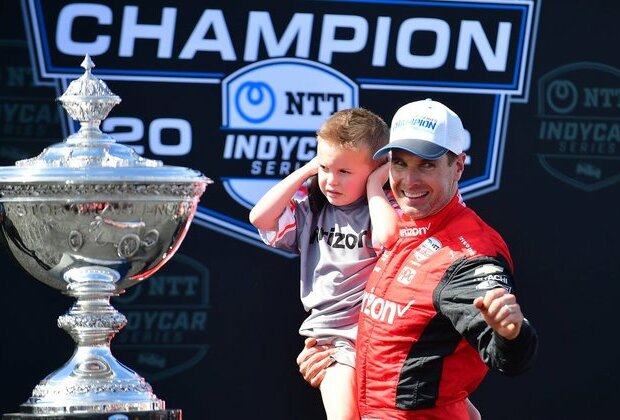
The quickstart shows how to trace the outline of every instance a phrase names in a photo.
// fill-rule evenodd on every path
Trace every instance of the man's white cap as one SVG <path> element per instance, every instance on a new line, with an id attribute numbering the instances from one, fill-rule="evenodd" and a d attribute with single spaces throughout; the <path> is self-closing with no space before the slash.
<path id="1" fill-rule="evenodd" d="M 400 149 L 411 153 L 428 160 L 435 160 L 441 157 L 449 150 L 458 155 L 463 152 L 464 144 L 464 129 L 461 121 L 457 114 L 441 103 L 430 99 L 426 99 L 409 103 L 398 109 L 393 118 L 390 129 L 390 140 L 388 144 L 377 151 L 374 156 L 375 159 L 393 149 Z"/>

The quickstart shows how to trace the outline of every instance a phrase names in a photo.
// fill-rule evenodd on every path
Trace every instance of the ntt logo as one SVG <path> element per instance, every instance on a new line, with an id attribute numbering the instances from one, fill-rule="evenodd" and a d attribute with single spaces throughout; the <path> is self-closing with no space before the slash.
<path id="1" fill-rule="evenodd" d="M 273 113 L 275 108 L 275 95 L 272 88 L 267 84 L 263 82 L 257 82 L 247 81 L 240 86 L 235 96 L 234 106 L 239 115 L 244 119 L 250 123 L 259 124 L 269 119 Z"/>
<path id="2" fill-rule="evenodd" d="M 314 133 L 330 115 L 341 109 L 358 106 L 358 87 L 352 80 L 331 68 L 320 63 L 302 59 L 290 58 L 277 58 L 259 62 L 242 68 L 222 80 L 222 112 L 224 129 L 241 130 L 305 131 Z"/>

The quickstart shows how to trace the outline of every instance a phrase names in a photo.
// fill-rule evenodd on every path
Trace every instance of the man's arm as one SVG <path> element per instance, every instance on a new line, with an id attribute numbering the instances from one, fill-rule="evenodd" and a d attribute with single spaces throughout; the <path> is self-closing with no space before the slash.
<path id="1" fill-rule="evenodd" d="M 458 262 L 441 282 L 434 297 L 435 305 L 441 313 L 449 319 L 460 334 L 477 350 L 485 364 L 494 369 L 507 375 L 516 375 L 529 369 L 534 363 L 537 357 L 538 337 L 534 327 L 525 319 L 514 293 L 514 285 L 511 271 L 507 263 L 500 257 L 479 257 Z"/>
<path id="2" fill-rule="evenodd" d="M 498 288 L 487 291 L 484 297 L 479 297 L 474 300 L 474 305 L 479 311 L 486 324 L 493 330 L 492 338 L 488 341 L 484 335 L 480 335 L 480 344 L 487 343 L 482 348 L 481 355 L 486 364 L 507 375 L 516 375 L 530 368 L 536 360 L 538 339 L 536 332 L 533 327 L 525 318 L 517 301 L 515 295 L 508 293 L 504 288 Z"/>

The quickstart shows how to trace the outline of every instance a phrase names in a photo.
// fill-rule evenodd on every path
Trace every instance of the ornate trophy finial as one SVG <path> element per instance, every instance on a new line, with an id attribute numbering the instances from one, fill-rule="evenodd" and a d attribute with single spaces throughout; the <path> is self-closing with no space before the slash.
<path id="1" fill-rule="evenodd" d="M 109 136 L 102 133 L 99 127 L 102 120 L 106 118 L 109 113 L 114 106 L 121 102 L 121 98 L 112 93 L 106 84 L 91 73 L 91 69 L 95 66 L 89 55 L 86 55 L 81 65 L 85 70 L 84 74 L 77 79 L 72 81 L 64 93 L 58 99 L 69 115 L 75 120 L 79 121 L 81 125 L 80 130 L 75 134 L 69 137 L 67 141 L 71 142 L 111 140 Z"/>
<path id="2" fill-rule="evenodd" d="M 79 78 L 72 81 L 62 95 L 57 98 L 71 118 L 80 122 L 80 127 L 79 131 L 69 136 L 64 142 L 46 148 L 38 157 L 23 160 L 16 162 L 16 166 L 27 167 L 93 167 L 97 166 L 108 167 L 131 167 L 135 166 L 154 167 L 159 167 L 163 165 L 161 161 L 149 159 L 140 156 L 131 148 L 125 145 L 117 143 L 110 135 L 103 133 L 99 127 L 114 106 L 121 102 L 121 98 L 113 93 L 104 82 L 90 72 L 95 66 L 88 53 L 80 65 L 86 70 Z"/>
<path id="3" fill-rule="evenodd" d="M 81 67 L 85 69 L 89 74 L 90 72 L 90 71 L 95 65 L 93 61 L 91 59 L 89 54 L 86 54 L 84 59 L 81 64 Z"/>

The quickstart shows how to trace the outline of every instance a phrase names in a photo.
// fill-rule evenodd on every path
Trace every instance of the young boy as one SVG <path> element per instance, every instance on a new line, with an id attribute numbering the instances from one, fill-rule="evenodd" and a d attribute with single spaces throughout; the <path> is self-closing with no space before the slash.
<path id="1" fill-rule="evenodd" d="M 340 111 L 332 115 L 317 132 L 317 154 L 315 158 L 282 180 L 266 193 L 250 212 L 250 220 L 267 244 L 301 254 L 301 299 L 305 310 L 310 313 L 299 329 L 301 335 L 315 338 L 319 345 L 333 346 L 336 350 L 332 357 L 334 362 L 326 371 L 320 386 L 324 407 L 329 420 L 359 420 L 355 382 L 355 344 L 360 306 L 366 282 L 383 248 L 389 248 L 398 238 L 398 215 L 386 198 L 383 187 L 388 177 L 389 165 L 373 159 L 374 153 L 389 142 L 389 128 L 380 117 L 363 108 L 353 108 Z M 300 199 L 295 197 L 297 191 L 311 178 L 308 197 Z"/>
<path id="2" fill-rule="evenodd" d="M 299 329 L 301 335 L 315 337 L 319 343 L 336 347 L 337 351 L 333 356 L 335 363 L 327 370 L 320 387 L 328 419 L 359 419 L 355 390 L 355 342 L 360 305 L 365 284 L 383 246 L 388 246 L 397 239 L 396 221 L 398 216 L 385 199 L 382 187 L 387 179 L 387 170 L 383 171 L 382 178 L 372 190 L 383 197 L 367 197 L 367 181 L 370 175 L 380 164 L 372 158 L 375 152 L 389 141 L 389 128 L 380 117 L 362 107 L 339 111 L 332 115 L 317 132 L 317 156 L 305 165 L 289 175 L 267 192 L 250 212 L 250 220 L 268 245 L 300 253 L 301 262 L 301 300 L 309 315 Z M 315 175 L 307 197 L 300 200 L 293 197 L 306 181 Z M 376 205 L 377 214 L 384 210 L 386 215 L 379 220 L 371 222 L 369 204 Z"/>

